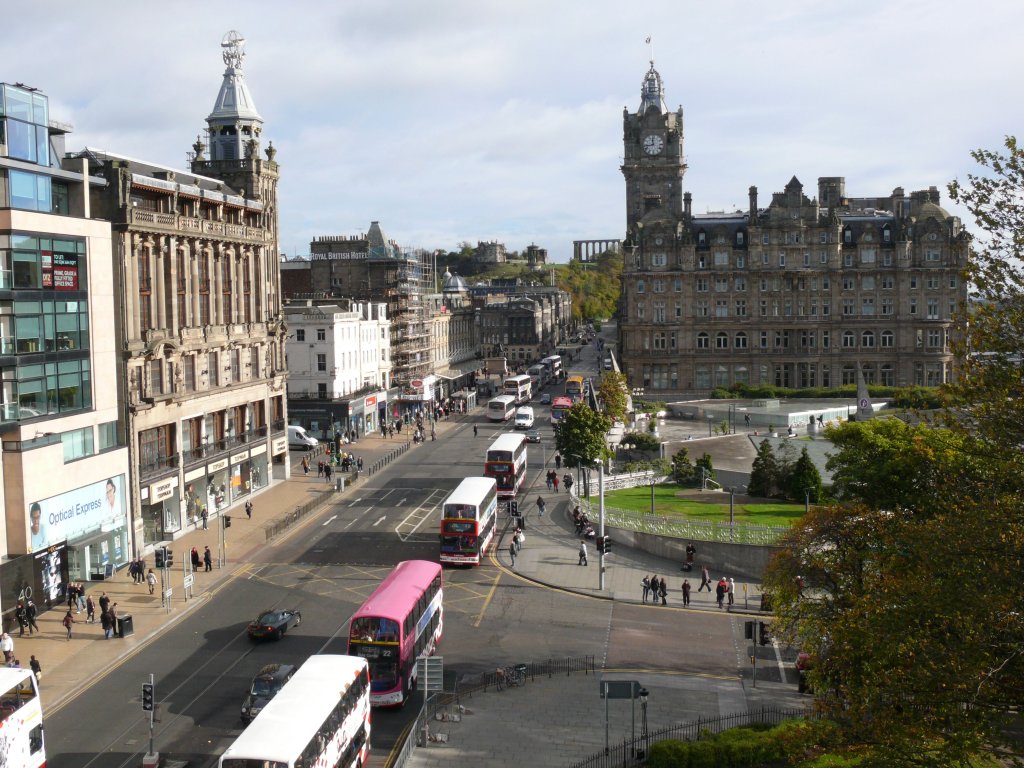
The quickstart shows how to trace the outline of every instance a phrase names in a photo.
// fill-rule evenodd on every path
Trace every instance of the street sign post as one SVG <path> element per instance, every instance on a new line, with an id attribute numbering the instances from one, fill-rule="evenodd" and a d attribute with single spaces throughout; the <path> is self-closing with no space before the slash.
<path id="1" fill-rule="evenodd" d="M 639 682 L 634 680 L 602 680 L 599 683 L 600 697 L 605 700 L 606 727 L 605 732 L 605 754 L 609 755 L 609 699 L 631 699 L 631 704 L 634 739 L 635 737 L 635 701 L 643 689 Z"/>

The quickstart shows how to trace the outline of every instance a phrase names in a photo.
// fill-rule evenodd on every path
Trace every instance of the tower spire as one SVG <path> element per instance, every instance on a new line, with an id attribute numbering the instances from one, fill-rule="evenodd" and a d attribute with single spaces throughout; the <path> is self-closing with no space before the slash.
<path id="1" fill-rule="evenodd" d="M 245 38 L 234 29 L 225 34 L 221 42 L 223 60 L 226 66 L 222 82 L 213 110 L 207 118 L 210 141 L 210 159 L 215 161 L 224 160 L 238 160 L 257 157 L 263 120 L 257 110 L 243 76 L 242 67 L 245 55 Z"/>

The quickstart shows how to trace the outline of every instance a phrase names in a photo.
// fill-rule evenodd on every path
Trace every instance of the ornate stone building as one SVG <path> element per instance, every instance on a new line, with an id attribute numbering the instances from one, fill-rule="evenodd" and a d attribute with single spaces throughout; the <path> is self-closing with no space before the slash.
<path id="1" fill-rule="evenodd" d="M 278 169 L 272 144 L 261 159 L 262 123 L 242 74 L 243 40 L 233 31 L 221 43 L 226 67 L 214 109 L 207 119 L 210 156 L 205 157 L 206 144 L 197 139 L 191 174 L 95 149 L 82 151 L 92 174 L 105 177 L 107 187 L 93 190 L 94 214 L 112 221 L 114 265 L 120 311 L 109 332 L 116 334 L 122 357 L 116 382 L 127 410 L 127 436 L 131 457 L 130 500 L 134 550 L 140 554 L 159 542 L 171 540 L 197 522 L 204 507 L 212 517 L 239 504 L 272 481 L 287 477 L 284 332 L 278 269 L 277 189 Z"/>
<path id="2" fill-rule="evenodd" d="M 953 316 L 967 296 L 961 276 L 970 241 L 959 220 L 943 210 L 937 188 L 907 194 L 900 188 L 880 197 L 849 198 L 842 177 L 820 177 L 816 197 L 809 197 L 795 177 L 761 209 L 756 187 L 750 187 L 748 210 L 694 215 L 691 194 L 684 191 L 683 112 L 667 110 L 661 77 L 652 64 L 643 81 L 641 104 L 635 113 L 624 110 L 624 163 L 627 220 L 619 344 L 620 355 L 630 386 L 665 393 L 700 393 L 734 384 L 770 384 L 783 387 L 832 387 L 855 383 L 859 366 L 867 382 L 898 386 L 939 384 L 955 377 L 950 342 Z"/>

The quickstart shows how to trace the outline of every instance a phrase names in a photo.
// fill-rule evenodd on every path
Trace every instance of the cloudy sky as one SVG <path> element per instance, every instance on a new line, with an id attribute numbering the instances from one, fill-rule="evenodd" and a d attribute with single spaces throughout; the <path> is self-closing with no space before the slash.
<path id="1" fill-rule="evenodd" d="M 30 84 L 50 96 L 51 117 L 74 125 L 68 149 L 92 146 L 180 168 L 213 105 L 223 73 L 220 40 L 232 28 L 246 37 L 245 77 L 264 121 L 264 136 L 279 149 L 281 248 L 287 255 L 306 253 L 314 235 L 363 233 L 377 219 L 388 236 L 405 246 L 455 250 L 462 241 L 497 240 L 518 251 L 535 242 L 556 262 L 570 259 L 573 239 L 621 238 L 625 233 L 624 186 L 621 174 L 623 106 L 635 111 L 650 56 L 663 77 L 669 108 L 684 107 L 687 172 L 684 182 L 697 212 L 745 207 L 748 186 L 757 185 L 763 202 L 796 174 L 813 197 L 818 176 L 845 176 L 850 196 L 883 195 L 898 185 L 910 190 L 944 185 L 974 169 L 969 150 L 997 146 L 1024 123 L 1024 100 L 1019 98 L 1024 4 L 995 0 L 871 3 L 654 0 L 630 4 L 619 0 L 436 0 L 252 1 L 244 3 L 5 0 L 0 11 L 0 81 Z"/>

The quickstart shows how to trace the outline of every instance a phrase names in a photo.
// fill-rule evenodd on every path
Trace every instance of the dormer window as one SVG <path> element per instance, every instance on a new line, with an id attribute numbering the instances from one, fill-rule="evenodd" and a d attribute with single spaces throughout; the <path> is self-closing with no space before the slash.
<path id="1" fill-rule="evenodd" d="M 888 244 L 892 242 L 891 235 L 891 230 L 889 226 L 885 225 L 882 229 L 882 243 Z"/>
<path id="2" fill-rule="evenodd" d="M 743 246 L 745 241 L 745 234 L 742 230 L 736 232 L 735 240 L 736 246 Z"/>
<path id="3" fill-rule="evenodd" d="M 698 246 L 707 246 L 707 237 L 705 231 L 701 230 L 698 233 L 697 238 Z"/>
<path id="4" fill-rule="evenodd" d="M 853 236 L 851 228 L 848 226 L 844 228 L 843 234 L 844 240 L 844 244 L 853 244 Z"/>

